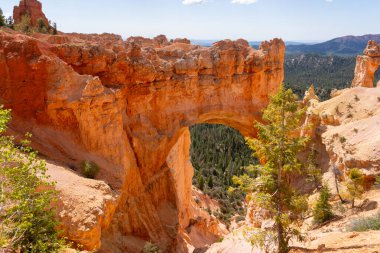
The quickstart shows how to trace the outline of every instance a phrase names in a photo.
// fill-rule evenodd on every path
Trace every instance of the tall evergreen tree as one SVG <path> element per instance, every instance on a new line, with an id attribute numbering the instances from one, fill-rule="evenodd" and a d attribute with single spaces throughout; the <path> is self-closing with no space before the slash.
<path id="1" fill-rule="evenodd" d="M 5 17 L 4 17 L 2 9 L 0 7 L 0 27 L 5 26 L 6 25 L 5 21 Z"/>
<path id="2" fill-rule="evenodd" d="M 213 188 L 213 181 L 212 176 L 209 176 L 208 178 L 208 182 L 207 183 L 209 188 Z"/>
<path id="3" fill-rule="evenodd" d="M 353 209 L 355 206 L 355 198 L 360 198 L 364 192 L 363 184 L 364 176 L 362 172 L 358 169 L 356 168 L 354 168 L 349 171 L 348 176 L 349 180 L 346 185 L 348 191 L 351 196 L 352 200 L 351 204 Z"/>
<path id="4" fill-rule="evenodd" d="M 251 201 L 254 201 L 256 205 L 268 211 L 275 224 L 273 227 L 258 231 L 253 235 L 251 242 L 261 247 L 265 247 L 269 243 L 276 244 L 276 251 L 280 253 L 284 253 L 289 251 L 288 242 L 293 236 L 302 241 L 302 236 L 298 226 L 302 223 L 303 216 L 307 209 L 307 201 L 305 196 L 298 194 L 296 189 L 292 185 L 295 175 L 304 173 L 297 158 L 297 154 L 303 149 L 307 142 L 307 138 L 300 137 L 296 134 L 295 130 L 300 127 L 301 120 L 305 113 L 305 109 L 302 109 L 297 102 L 297 96 L 290 90 L 285 90 L 282 86 L 278 93 L 272 97 L 269 105 L 263 112 L 263 119 L 266 124 L 259 123 L 255 124 L 258 131 L 257 139 L 247 139 L 247 143 L 261 162 L 262 165 L 252 166 L 250 170 L 255 170 L 258 175 L 256 178 L 245 175 L 234 178 L 234 182 L 240 186 L 240 188 L 251 194 Z"/>
<path id="5" fill-rule="evenodd" d="M 332 211 L 332 207 L 330 203 L 329 202 L 330 197 L 330 193 L 329 189 L 327 185 L 323 185 L 323 186 L 320 191 L 318 200 L 313 211 L 314 222 L 318 224 L 322 223 L 329 220 L 334 216 Z"/>

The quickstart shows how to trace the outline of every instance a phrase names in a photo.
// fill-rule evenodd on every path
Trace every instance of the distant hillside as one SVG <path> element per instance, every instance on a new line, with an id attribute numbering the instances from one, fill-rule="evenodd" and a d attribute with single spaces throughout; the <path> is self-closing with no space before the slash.
<path id="1" fill-rule="evenodd" d="M 323 100 L 329 99 L 331 90 L 334 89 L 340 89 L 350 87 L 354 76 L 354 72 L 356 61 L 356 57 L 352 56 L 348 57 L 344 57 L 335 55 L 325 56 L 317 54 L 310 54 L 294 55 L 290 54 L 285 56 L 284 68 L 285 70 L 285 78 L 284 82 L 286 86 L 292 88 L 295 93 L 302 97 L 311 84 L 315 86 L 317 95 Z M 375 84 L 380 78 L 380 71 L 377 71 L 375 78 Z"/>
<path id="2" fill-rule="evenodd" d="M 310 45 L 288 45 L 286 51 L 287 54 L 296 54 L 313 53 L 325 55 L 333 55 L 350 56 L 354 55 L 361 54 L 366 46 L 369 40 L 374 40 L 380 43 L 380 33 L 375 35 L 351 36 L 346 36 L 337 38 L 321 43 Z"/>
<path id="3" fill-rule="evenodd" d="M 198 45 L 206 47 L 211 47 L 213 43 L 217 42 L 219 40 L 191 40 L 191 43 L 195 45 Z M 286 46 L 297 45 L 307 45 L 301 42 L 289 41 L 285 41 Z M 248 41 L 249 45 L 256 48 L 263 42 L 261 41 Z"/>

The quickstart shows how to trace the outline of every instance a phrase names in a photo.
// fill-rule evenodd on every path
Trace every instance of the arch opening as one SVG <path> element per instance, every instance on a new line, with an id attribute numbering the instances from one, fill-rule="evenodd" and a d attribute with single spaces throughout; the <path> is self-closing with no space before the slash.
<path id="1" fill-rule="evenodd" d="M 218 201 L 220 205 L 219 211 L 208 210 L 228 226 L 230 222 L 230 218 L 235 215 L 245 216 L 244 198 L 244 194 L 239 191 L 228 193 L 228 189 L 233 186 L 232 177 L 242 175 L 244 171 L 243 167 L 257 163 L 257 159 L 252 156 L 252 152 L 246 144 L 244 138 L 237 130 L 226 125 L 205 123 L 191 126 L 190 131 L 191 138 L 190 155 L 191 162 L 194 169 L 193 185 L 202 191 L 211 198 Z"/>

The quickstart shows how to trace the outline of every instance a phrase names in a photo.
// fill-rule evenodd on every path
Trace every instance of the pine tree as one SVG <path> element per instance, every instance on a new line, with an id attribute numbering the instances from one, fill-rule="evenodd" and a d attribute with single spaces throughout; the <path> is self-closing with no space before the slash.
<path id="1" fill-rule="evenodd" d="M 5 21 L 5 17 L 4 17 L 2 9 L 0 7 L 0 27 L 5 26 L 6 25 Z"/>
<path id="2" fill-rule="evenodd" d="M 204 191 L 204 186 L 205 182 L 203 177 L 201 173 L 199 173 L 198 178 L 198 186 L 201 191 Z"/>
<path id="3" fill-rule="evenodd" d="M 314 145 L 313 145 L 309 154 L 307 161 L 307 167 L 308 181 L 312 182 L 313 183 L 315 188 L 317 188 L 321 185 L 322 179 L 322 173 L 320 169 L 321 168 L 318 168 L 316 161 L 316 151 Z"/>
<path id="4" fill-rule="evenodd" d="M 57 26 L 56 22 L 53 22 L 53 35 L 57 35 L 58 32 L 57 27 Z"/>
<path id="5" fill-rule="evenodd" d="M 208 186 L 210 189 L 213 188 L 213 180 L 211 174 L 208 178 L 208 183 L 207 181 Z"/>
<path id="6" fill-rule="evenodd" d="M 13 16 L 9 16 L 6 20 L 6 26 L 11 29 L 14 29 L 14 21 L 12 17 Z"/>
<path id="7" fill-rule="evenodd" d="M 332 207 L 329 201 L 331 195 L 330 194 L 329 189 L 327 185 L 323 185 L 320 192 L 319 198 L 317 202 L 313 211 L 313 214 L 314 222 L 318 224 L 322 223 L 329 220 L 333 217 Z"/>
<path id="8" fill-rule="evenodd" d="M 363 174 L 359 169 L 355 168 L 354 168 L 350 170 L 348 176 L 349 180 L 346 185 L 348 191 L 351 196 L 352 200 L 352 208 L 356 207 L 355 206 L 355 198 L 360 198 L 362 195 L 364 191 L 363 184 L 364 175 Z"/>
<path id="9" fill-rule="evenodd" d="M 251 199 L 258 206 L 268 211 L 275 224 L 274 227 L 268 228 L 255 233 L 252 238 L 251 242 L 261 247 L 265 247 L 269 240 L 277 245 L 277 252 L 284 253 L 289 251 L 288 242 L 293 236 L 302 241 L 303 238 L 298 228 L 307 209 L 307 201 L 305 196 L 298 194 L 292 185 L 292 181 L 297 174 L 303 174 L 300 163 L 297 158 L 297 154 L 304 148 L 307 142 L 307 138 L 298 137 L 295 131 L 300 127 L 301 120 L 305 113 L 305 109 L 300 107 L 297 101 L 297 96 L 290 90 L 285 90 L 282 86 L 278 93 L 272 97 L 269 105 L 263 112 L 263 119 L 267 124 L 258 123 L 255 125 L 258 131 L 257 139 L 247 139 L 247 143 L 261 162 L 261 165 L 253 166 L 250 168 L 257 171 L 250 174 L 258 174 L 258 177 L 254 178 L 247 175 L 234 178 L 234 182 L 238 184 L 242 190 L 250 193 Z"/>

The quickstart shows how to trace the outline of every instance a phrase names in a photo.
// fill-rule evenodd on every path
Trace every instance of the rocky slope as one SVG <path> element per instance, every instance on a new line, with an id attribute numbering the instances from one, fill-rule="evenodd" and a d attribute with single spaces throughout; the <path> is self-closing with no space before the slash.
<path id="1" fill-rule="evenodd" d="M 39 151 L 50 159 L 80 172 L 80 163 L 85 160 L 96 162 L 101 168 L 96 178 L 106 183 L 99 183 L 77 179 L 67 171 L 57 170 L 57 179 L 66 178 L 74 184 L 61 184 L 63 189 L 72 185 L 83 185 L 87 190 L 73 188 L 68 191 L 63 190 L 64 204 L 75 203 L 75 214 L 61 212 L 68 237 L 88 249 L 103 252 L 139 252 L 146 241 L 157 243 L 166 252 L 187 252 L 213 242 L 226 231 L 217 220 L 192 203 L 191 190 L 191 179 L 193 172 L 188 156 L 189 142 L 188 125 L 205 122 L 222 123 L 236 128 L 245 134 L 249 134 L 253 120 L 260 118 L 260 111 L 268 103 L 268 95 L 276 90 L 283 79 L 284 42 L 277 39 L 262 44 L 259 50 L 252 49 L 245 40 L 216 42 L 210 49 L 192 45 L 186 40 L 168 41 L 164 35 L 149 39 L 136 37 L 123 41 L 120 36 L 109 34 L 98 35 L 62 34 L 56 36 L 37 34 L 30 36 L 3 29 L 0 33 L 0 103 L 13 110 L 13 118 L 9 133 L 17 135 L 28 131 L 33 134 L 33 143 Z M 34 3 L 39 1 L 28 0 L 19 5 Z"/>

